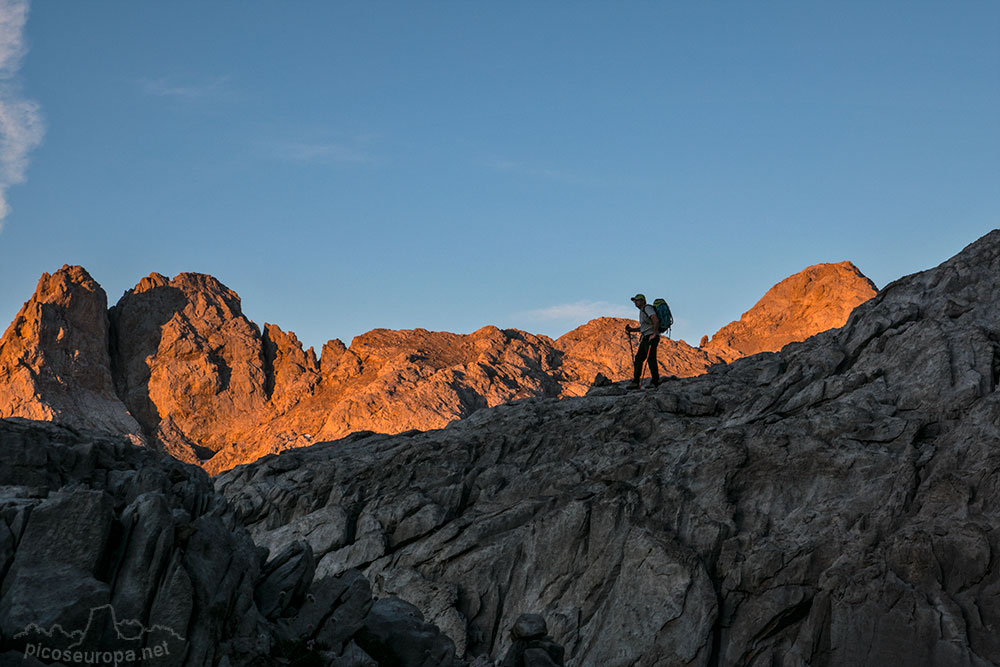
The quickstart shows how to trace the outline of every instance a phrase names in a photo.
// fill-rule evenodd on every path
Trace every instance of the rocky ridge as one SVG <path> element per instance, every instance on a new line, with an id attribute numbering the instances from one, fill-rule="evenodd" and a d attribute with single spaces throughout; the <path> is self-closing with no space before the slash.
<path id="1" fill-rule="evenodd" d="M 500 656 L 514 645 L 504 631 L 525 608 L 542 614 L 573 665 L 994 665 L 1000 663 L 999 509 L 993 501 L 1000 489 L 1000 231 L 994 231 L 940 267 L 896 281 L 854 311 L 845 326 L 784 348 L 715 367 L 706 375 L 668 382 L 655 391 L 626 393 L 620 386 L 593 389 L 588 396 L 563 400 L 534 398 L 476 413 L 439 431 L 392 436 L 357 434 L 339 442 L 294 450 L 225 472 L 215 480 L 257 542 L 276 549 L 297 539 L 311 544 L 319 577 L 361 568 L 377 595 L 393 594 L 414 604 L 468 656 Z"/>
<path id="2" fill-rule="evenodd" d="M 349 347 L 336 339 L 325 344 L 319 357 L 273 323 L 260 328 L 243 314 L 239 296 L 210 275 L 185 273 L 171 279 L 155 273 L 143 279 L 108 311 L 104 292 L 81 267 L 67 267 L 45 276 L 0 342 L 0 415 L 51 420 L 130 435 L 136 442 L 153 444 L 180 460 L 200 464 L 213 474 L 267 454 L 364 431 L 390 433 L 435 429 L 482 409 L 529 397 L 565 397 L 585 394 L 599 375 L 614 381 L 630 377 L 630 345 L 623 328 L 629 321 L 613 318 L 596 319 L 555 340 L 516 330 L 489 326 L 467 335 L 421 330 L 375 330 L 356 337 Z M 664 340 L 659 353 L 662 376 L 695 376 L 747 346 L 739 341 L 757 335 L 752 327 L 743 327 L 739 336 L 729 335 L 726 348 L 697 350 L 680 341 Z M 800 280 L 780 294 L 829 309 L 861 298 L 850 278 L 841 292 L 831 288 L 838 276 L 821 280 Z M 805 337 L 833 321 L 810 318 L 806 326 L 792 318 L 773 325 L 769 331 Z M 815 285 L 824 287 L 819 295 L 799 294 Z"/>

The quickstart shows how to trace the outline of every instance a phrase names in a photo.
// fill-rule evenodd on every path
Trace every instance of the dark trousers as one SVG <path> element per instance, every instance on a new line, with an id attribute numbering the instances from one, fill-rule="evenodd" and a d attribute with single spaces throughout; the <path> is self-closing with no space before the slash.
<path id="1" fill-rule="evenodd" d="M 634 382 L 638 385 L 643 369 L 643 363 L 648 361 L 648 364 L 654 386 L 659 384 L 659 371 L 657 359 L 657 350 L 660 337 L 657 335 L 650 341 L 648 337 L 643 337 L 639 345 L 634 362 Z"/>

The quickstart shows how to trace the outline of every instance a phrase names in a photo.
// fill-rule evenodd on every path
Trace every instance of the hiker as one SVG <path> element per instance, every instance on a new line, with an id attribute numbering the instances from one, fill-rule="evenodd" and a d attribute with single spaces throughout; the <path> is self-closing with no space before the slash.
<path id="1" fill-rule="evenodd" d="M 657 349 L 659 341 L 660 322 L 655 307 L 647 305 L 645 296 L 641 292 L 630 299 L 639 310 L 639 326 L 635 327 L 627 325 L 625 330 L 629 333 L 640 332 L 640 343 L 634 359 L 634 381 L 629 385 L 629 389 L 641 389 L 640 379 L 643 371 L 643 364 L 647 361 L 651 374 L 653 388 L 659 385 L 659 371 L 657 359 Z"/>

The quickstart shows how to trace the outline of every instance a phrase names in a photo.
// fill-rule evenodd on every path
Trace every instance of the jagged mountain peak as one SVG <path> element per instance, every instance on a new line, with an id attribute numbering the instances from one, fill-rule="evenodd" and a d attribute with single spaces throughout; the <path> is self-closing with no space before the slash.
<path id="1" fill-rule="evenodd" d="M 241 302 L 239 295 L 216 278 L 208 274 L 188 272 L 180 273 L 172 279 L 155 272 L 139 281 L 136 286 L 126 291 L 115 307 L 117 309 L 138 303 L 140 309 L 153 311 L 154 316 L 168 310 L 172 313 L 185 308 L 192 309 L 199 316 L 208 315 L 211 310 L 218 311 L 220 317 L 227 319 L 242 317 Z"/>
<path id="2" fill-rule="evenodd" d="M 73 285 L 92 290 L 101 289 L 84 267 L 77 265 L 64 264 L 61 268 L 52 274 L 43 273 L 36 288 L 35 299 L 41 297 L 54 289 L 66 289 Z"/>
<path id="3" fill-rule="evenodd" d="M 133 435 L 141 443 L 140 428 L 115 395 L 108 353 L 108 331 L 107 298 L 105 292 L 83 267 L 65 265 L 55 273 L 42 275 L 32 296 L 20 310 L 0 340 L 0 415 L 60 421 L 73 426 L 94 427 Z"/>

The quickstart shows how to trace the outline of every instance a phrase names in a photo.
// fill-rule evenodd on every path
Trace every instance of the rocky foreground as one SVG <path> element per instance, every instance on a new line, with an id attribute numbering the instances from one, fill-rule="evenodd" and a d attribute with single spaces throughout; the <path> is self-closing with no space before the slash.
<path id="1" fill-rule="evenodd" d="M 468 656 L 501 656 L 510 644 L 506 631 L 524 609 L 541 613 L 573 666 L 814 665 L 1000 665 L 1000 505 L 1000 231 L 994 231 L 936 269 L 901 279 L 855 310 L 844 327 L 785 348 L 716 367 L 708 375 L 669 382 L 656 391 L 626 393 L 616 386 L 576 399 L 531 399 L 477 413 L 440 431 L 389 436 L 359 434 L 336 443 L 295 450 L 229 471 L 215 480 L 257 542 L 275 550 L 300 539 L 311 545 L 318 577 L 338 576 L 359 567 L 378 595 L 395 595 L 413 603 Z"/>
<path id="2" fill-rule="evenodd" d="M 133 665 L 494 665 L 705 665 L 1000 665 L 1000 507 L 1000 231 L 995 231 L 936 269 L 898 280 L 854 311 L 843 328 L 646 391 L 627 393 L 619 386 L 596 388 L 581 398 L 532 398 L 478 412 L 439 431 L 387 435 L 363 434 L 267 457 L 210 479 L 203 471 L 118 438 L 42 423 L 0 419 L 0 658 L 32 666 L 46 647 L 133 651 Z"/>
<path id="3" fill-rule="evenodd" d="M 67 266 L 51 275 L 43 275 L 35 292 L 0 339 L 0 417 L 22 417 L 121 434 L 215 473 L 269 454 L 366 430 L 387 433 L 435 429 L 485 408 L 528 397 L 565 397 L 585 394 L 598 374 L 615 381 L 631 376 L 630 345 L 624 331 L 626 320 L 601 317 L 556 339 L 488 326 L 466 335 L 420 330 L 394 331 L 378 329 L 356 337 L 349 347 L 338 340 L 328 341 L 318 358 L 313 349 L 304 350 L 295 335 L 269 323 L 260 328 L 243 313 L 239 296 L 216 279 L 205 274 L 183 273 L 171 279 L 155 273 L 142 280 L 108 310 L 105 292 L 81 266 Z M 852 308 L 875 294 L 874 286 L 851 264 L 818 264 L 780 283 L 738 322 L 728 326 L 703 350 L 666 338 L 660 346 L 661 374 L 686 377 L 703 374 L 712 364 L 742 356 L 746 350 L 776 350 L 787 343 L 842 324 Z"/>
<path id="4" fill-rule="evenodd" d="M 0 422 L 0 665 L 81 664 L 131 666 L 209 666 L 326 665 L 340 667 L 376 667 L 383 665 L 460 667 L 452 641 L 423 619 L 417 608 L 395 597 L 374 598 L 367 580 L 356 570 L 318 577 L 309 544 L 294 541 L 271 553 L 255 544 L 202 470 L 132 444 L 126 439 L 17 419 Z"/>

